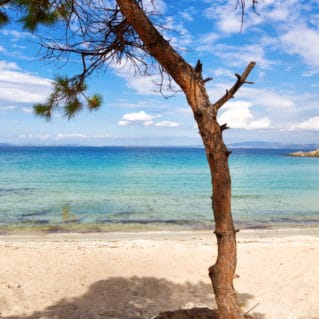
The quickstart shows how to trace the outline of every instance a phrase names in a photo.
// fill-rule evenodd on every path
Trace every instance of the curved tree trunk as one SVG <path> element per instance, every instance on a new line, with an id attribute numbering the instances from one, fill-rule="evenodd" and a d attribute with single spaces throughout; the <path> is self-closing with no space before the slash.
<path id="1" fill-rule="evenodd" d="M 116 0 L 122 13 L 140 37 L 149 52 L 161 65 L 182 89 L 192 110 L 203 141 L 211 173 L 213 193 L 212 200 L 212 205 L 215 221 L 215 233 L 217 237 L 218 255 L 215 265 L 209 268 L 209 275 L 211 279 L 214 291 L 220 319 L 244 319 L 243 315 L 239 305 L 236 293 L 233 286 L 233 280 L 237 263 L 236 234 L 231 212 L 231 183 L 228 160 L 230 154 L 223 141 L 222 132 L 228 126 L 217 123 L 217 114 L 222 105 L 232 98 L 239 88 L 245 83 L 247 78 L 255 63 L 251 62 L 242 75 L 236 74 L 237 80 L 230 90 L 226 90 L 226 94 L 213 104 L 209 100 L 205 85 L 207 81 L 202 78 L 202 65 L 199 60 L 195 68 L 188 64 L 171 46 L 156 29 L 135 0 Z"/>
<path id="2" fill-rule="evenodd" d="M 228 158 L 230 154 L 223 141 L 222 133 L 225 126 L 220 126 L 215 117 L 208 113 L 198 114 L 194 114 L 205 146 L 206 154 L 211 174 L 213 192 L 212 193 L 212 205 L 215 222 L 215 234 L 217 238 L 218 252 L 216 264 L 209 268 L 209 276 L 213 286 L 216 302 L 218 309 L 219 319 L 242 319 L 244 317 L 240 308 L 236 293 L 233 286 L 233 280 L 237 263 L 236 234 L 231 212 L 231 181 L 228 163 Z"/>

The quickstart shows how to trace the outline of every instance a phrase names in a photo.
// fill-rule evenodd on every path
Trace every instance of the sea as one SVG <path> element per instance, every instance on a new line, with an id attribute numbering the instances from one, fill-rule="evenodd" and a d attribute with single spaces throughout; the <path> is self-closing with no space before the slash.
<path id="1" fill-rule="evenodd" d="M 99 231 L 210 229 L 214 227 L 211 205 L 211 180 L 204 149 L 198 147 L 22 147 L 0 147 L 0 230 L 4 232 L 10 230 L 78 231 L 82 232 Z M 240 228 L 297 227 L 319 226 L 319 158 L 287 157 L 292 150 L 280 149 L 234 149 L 230 159 L 230 166 L 232 182 L 232 210 L 235 223 Z"/>

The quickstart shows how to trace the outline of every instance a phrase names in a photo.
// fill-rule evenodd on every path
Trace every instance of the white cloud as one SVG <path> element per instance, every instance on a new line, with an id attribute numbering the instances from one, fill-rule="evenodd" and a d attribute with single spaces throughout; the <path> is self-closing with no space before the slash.
<path id="1" fill-rule="evenodd" d="M 273 1 L 270 0 L 258 3 L 258 7 L 257 11 L 261 14 L 256 14 L 247 3 L 245 10 L 244 21 L 242 25 L 242 11 L 240 2 L 235 2 L 231 0 L 221 1 L 210 1 L 211 7 L 205 10 L 206 17 L 212 19 L 216 24 L 217 29 L 222 33 L 226 35 L 234 34 L 235 33 L 239 34 L 241 32 L 243 33 L 260 24 L 265 21 L 273 19 L 269 16 L 273 9 L 271 5 Z M 277 19 L 284 16 L 283 12 L 276 12 L 278 13 L 273 13 L 273 17 Z"/>
<path id="2" fill-rule="evenodd" d="M 225 15 L 218 23 L 218 29 L 225 33 L 239 33 L 239 32 L 241 29 L 241 19 L 237 16 L 234 14 L 227 14 L 229 15 Z"/>
<path id="3" fill-rule="evenodd" d="M 166 19 L 164 27 L 165 27 L 163 33 L 164 37 L 169 40 L 170 44 L 174 47 L 178 48 L 179 49 L 185 49 L 188 45 L 192 44 L 192 37 L 188 30 L 184 27 L 181 21 L 177 22 L 172 16 L 168 16 Z M 178 36 L 176 36 L 176 33 L 178 33 Z"/>
<path id="4" fill-rule="evenodd" d="M 143 126 L 147 127 L 151 127 L 153 125 L 153 121 L 149 120 L 151 121 L 147 121 L 143 123 Z"/>
<path id="5" fill-rule="evenodd" d="M 242 33 L 246 33 L 246 37 L 253 37 L 251 43 L 258 43 L 245 48 L 244 52 L 238 45 L 231 50 L 231 46 L 218 48 L 216 45 L 212 46 L 204 45 L 205 49 L 210 49 L 210 52 L 224 59 L 232 65 L 245 62 L 251 59 L 257 61 L 258 65 L 265 69 L 270 68 L 274 63 L 279 64 L 285 64 L 284 60 L 277 57 L 278 52 L 285 55 L 299 55 L 303 59 L 305 63 L 313 68 L 310 72 L 303 71 L 304 76 L 311 76 L 319 73 L 319 32 L 318 13 L 316 1 L 309 2 L 294 0 L 286 1 L 282 0 L 274 1 L 275 0 L 259 1 L 256 7 L 258 14 L 253 13 L 248 3 L 245 9 L 244 23 Z M 236 11 L 233 0 L 225 0 L 221 1 L 210 1 L 210 7 L 206 12 L 206 16 L 213 20 L 217 29 L 220 31 L 218 34 L 220 38 L 229 38 L 232 34 L 240 32 L 241 16 L 240 2 L 238 3 Z M 273 61 L 269 60 L 266 55 L 266 49 L 272 51 Z M 271 43 L 266 41 L 267 36 Z"/>
<path id="6" fill-rule="evenodd" d="M 195 49 L 196 50 L 200 52 L 214 52 L 215 45 L 216 41 L 221 37 L 216 33 L 214 32 L 210 32 L 201 36 L 197 42 Z"/>
<path id="7" fill-rule="evenodd" d="M 162 14 L 165 12 L 166 8 L 166 4 L 164 1 L 160 0 L 155 1 L 151 0 L 143 0 L 143 9 L 147 12 L 152 12 L 156 11 L 156 13 Z"/>
<path id="8" fill-rule="evenodd" d="M 297 54 L 303 57 L 306 63 L 311 66 L 319 67 L 319 35 L 318 31 L 309 28 L 304 25 L 297 25 L 281 37 L 282 42 L 284 46 L 288 53 L 293 54 Z"/>
<path id="9" fill-rule="evenodd" d="M 218 57 L 225 63 L 229 66 L 245 66 L 251 61 L 257 62 L 258 67 L 264 69 L 270 69 L 276 62 L 267 58 L 267 54 L 266 47 L 269 43 L 270 40 L 267 38 L 263 38 L 253 44 L 246 44 L 242 43 L 240 46 L 236 45 L 232 45 L 229 40 L 228 43 L 219 41 L 222 36 L 213 32 L 203 35 L 197 40 L 195 50 L 200 52 L 201 54 L 205 54 L 209 53 Z"/>
<path id="10" fill-rule="evenodd" d="M 246 33 L 246 38 L 251 39 L 250 43 L 256 43 L 252 45 L 230 46 L 221 46 L 203 43 L 203 48 L 223 59 L 226 59 L 227 63 L 231 65 L 237 65 L 246 63 L 250 60 L 257 61 L 258 66 L 268 70 L 274 64 L 281 64 L 285 62 L 276 56 L 279 52 L 283 54 L 294 54 L 301 56 L 308 65 L 316 68 L 316 73 L 319 73 L 319 34 L 318 11 L 315 2 L 307 2 L 295 0 L 286 1 L 282 0 L 268 0 L 258 2 L 256 9 L 259 14 L 255 14 L 248 3 L 245 9 L 245 13 L 242 34 Z M 228 38 L 234 34 L 239 34 L 241 29 L 241 9 L 240 2 L 237 3 L 237 11 L 233 0 L 224 0 L 220 1 L 207 1 L 211 6 L 205 11 L 206 17 L 212 19 L 218 32 L 219 38 Z M 266 49 L 272 51 L 272 61 L 268 58 Z M 201 45 L 199 44 L 197 49 L 201 51 Z M 266 41 L 267 36 L 271 43 Z M 224 40 L 226 43 L 231 41 Z"/>
<path id="11" fill-rule="evenodd" d="M 18 138 L 23 139 L 39 139 L 44 140 L 48 139 L 52 137 L 52 135 L 48 134 L 20 134 L 18 137 Z"/>
<path id="12" fill-rule="evenodd" d="M 33 113 L 33 109 L 31 108 L 24 107 L 21 109 L 23 113 Z"/>
<path id="13" fill-rule="evenodd" d="M 216 3 L 212 3 L 212 6 L 208 9 L 205 12 L 206 17 L 210 18 L 216 21 L 217 26 L 219 30 L 220 31 L 226 33 L 231 33 L 235 32 L 239 33 L 241 28 L 241 19 L 237 12 L 236 12 L 234 7 L 235 6 L 230 3 L 226 3 L 225 5 L 221 5 Z"/>
<path id="14" fill-rule="evenodd" d="M 130 124 L 137 124 L 142 125 L 145 127 L 150 127 L 152 126 L 159 127 L 174 128 L 179 126 L 180 124 L 176 122 L 167 120 L 164 120 L 159 122 L 155 122 L 153 121 L 157 118 L 163 117 L 160 114 L 156 115 L 147 114 L 146 112 L 142 111 L 134 113 L 126 113 L 118 123 L 119 126 L 126 126 Z"/>
<path id="15" fill-rule="evenodd" d="M 0 106 L 0 111 L 8 111 L 17 109 L 17 107 L 12 105 L 8 105 L 10 106 Z"/>
<path id="16" fill-rule="evenodd" d="M 2 29 L 1 31 L 0 29 L 0 33 L 4 35 L 5 36 L 10 36 L 12 40 L 16 41 L 22 38 L 35 38 L 35 36 L 31 33 L 27 32 L 23 32 L 15 30 Z"/>
<path id="17" fill-rule="evenodd" d="M 159 115 L 150 115 L 144 112 L 145 111 L 141 111 L 139 112 L 135 113 L 131 113 L 125 114 L 122 119 L 130 122 L 141 121 L 149 121 L 157 117 L 159 117 Z"/>
<path id="18" fill-rule="evenodd" d="M 0 66 L 0 71 L 1 69 L 0 77 L 0 81 L 3 82 L 15 84 L 22 84 L 35 85 L 46 86 L 50 86 L 52 82 L 50 79 L 43 78 L 38 76 L 31 75 L 27 73 L 21 72 L 11 71 L 12 68 L 9 64 L 9 68 L 1 67 L 1 64 Z"/>
<path id="19" fill-rule="evenodd" d="M 155 124 L 156 127 L 159 127 L 174 128 L 179 126 L 180 124 L 176 122 L 172 121 L 162 121 Z"/>
<path id="20" fill-rule="evenodd" d="M 33 103 L 42 102 L 49 95 L 51 87 L 51 80 L 41 77 L 29 74 L 20 70 L 19 66 L 15 63 L 4 61 L 0 61 L 0 101 L 12 102 L 21 103 Z"/>
<path id="21" fill-rule="evenodd" d="M 151 126 L 153 124 L 153 120 L 156 118 L 158 118 L 162 116 L 160 115 L 151 115 L 144 112 L 146 111 L 142 111 L 134 113 L 129 113 L 125 114 L 122 118 L 118 123 L 119 126 L 125 126 L 132 123 L 138 123 L 142 124 L 147 127 Z"/>
<path id="22" fill-rule="evenodd" d="M 270 119 L 272 128 L 284 129 L 288 130 L 295 129 L 297 125 L 292 125 L 292 123 L 300 122 L 300 118 L 304 118 L 304 113 L 311 114 L 318 114 L 318 102 L 319 95 L 307 93 L 300 94 L 296 94 L 293 92 L 283 90 L 267 89 L 261 89 L 246 86 L 241 88 L 236 96 L 236 99 L 248 101 L 258 110 L 259 114 L 263 114 L 263 117 Z M 313 121 L 306 121 L 298 128 L 305 128 L 306 126 L 310 129 L 310 125 L 314 125 Z M 227 109 L 227 104 L 223 107 Z"/>
<path id="23" fill-rule="evenodd" d="M 129 124 L 129 122 L 122 120 L 121 119 L 118 123 L 119 126 L 125 126 Z"/>
<path id="24" fill-rule="evenodd" d="M 255 61 L 259 67 L 265 69 L 269 69 L 275 62 L 270 60 L 266 58 L 266 52 L 264 48 L 261 44 L 244 45 L 237 47 L 230 45 L 218 44 L 213 47 L 212 55 L 214 54 L 222 59 L 227 61 L 228 65 L 235 66 L 245 66 L 251 61 Z"/>
<path id="25" fill-rule="evenodd" d="M 214 42 L 219 39 L 219 35 L 214 32 L 209 33 L 205 34 L 200 37 L 200 42 L 203 44 L 212 44 L 210 43 Z"/>
<path id="26" fill-rule="evenodd" d="M 270 120 L 266 117 L 264 117 L 259 119 L 253 120 L 251 121 L 248 126 L 248 129 L 263 129 L 270 128 L 271 124 Z"/>
<path id="27" fill-rule="evenodd" d="M 296 103 L 295 101 L 296 97 L 286 92 L 282 92 L 269 89 L 260 89 L 249 87 L 242 87 L 239 91 L 237 97 L 240 98 L 248 99 L 255 105 L 265 107 L 269 109 L 277 109 L 283 111 L 291 110 L 295 107 Z"/>
<path id="28" fill-rule="evenodd" d="M 128 88 L 133 89 L 136 94 L 143 95 L 159 95 L 160 83 L 164 83 L 161 88 L 163 94 L 167 95 L 171 95 L 173 93 L 168 91 L 166 85 L 168 84 L 167 75 L 163 74 L 165 79 L 162 79 L 158 69 L 154 66 L 150 66 L 148 70 L 148 75 L 140 74 L 132 64 L 128 61 L 123 61 L 117 65 L 113 65 L 113 68 L 117 76 L 126 81 Z M 143 70 L 144 66 L 140 64 L 140 69 Z M 177 90 L 176 84 L 175 89 Z"/>
<path id="29" fill-rule="evenodd" d="M 103 134 L 89 135 L 81 133 L 59 133 L 57 134 L 20 134 L 18 137 L 21 139 L 30 139 L 51 140 L 55 140 L 74 139 L 101 139 L 108 138 L 111 136 L 108 134 Z"/>
<path id="30" fill-rule="evenodd" d="M 122 78 L 126 79 L 128 87 L 134 90 L 137 94 L 146 95 L 150 95 L 155 94 L 155 90 L 158 89 L 154 84 L 154 78 L 151 76 L 142 76 L 142 77 L 137 75 L 133 78 L 132 73 L 129 74 L 131 75 L 126 75 Z"/>
<path id="31" fill-rule="evenodd" d="M 235 96 L 236 99 L 243 100 L 250 102 L 252 105 L 262 107 L 272 111 L 277 110 L 284 112 L 293 111 L 297 103 L 297 97 L 288 92 L 283 91 L 279 90 L 277 91 L 273 89 L 263 89 L 255 88 L 252 86 L 242 86 Z M 209 97 L 210 95 L 212 101 L 219 99 L 225 92 L 225 89 L 228 89 L 234 84 L 225 82 L 216 84 L 211 88 L 208 89 Z M 229 102 L 222 108 L 225 109 L 230 104 L 235 102 Z"/>
<path id="32" fill-rule="evenodd" d="M 15 86 L 4 85 L 0 79 L 0 100 L 19 103 L 35 103 L 44 101 L 50 92 L 50 90 L 49 89 L 43 90 L 42 88 L 42 91 L 35 87 L 31 88 L 23 85 Z M 35 91 L 31 92 L 32 88 Z M 45 90 L 47 93 L 44 93 Z"/>
<path id="33" fill-rule="evenodd" d="M 222 32 L 226 34 L 239 33 L 242 27 L 244 32 L 263 23 L 271 22 L 273 25 L 284 21 L 286 24 L 290 24 L 291 20 L 295 20 L 299 18 L 298 14 L 301 9 L 299 8 L 303 5 L 296 0 L 284 1 L 279 0 L 277 1 L 270 0 L 257 2 L 257 14 L 251 9 L 251 5 L 247 3 L 245 8 L 244 23 L 242 26 L 241 21 L 242 11 L 240 2 L 236 4 L 237 3 L 231 0 L 227 0 L 225 1 L 210 1 L 211 7 L 205 11 L 205 16 L 215 21 L 217 28 Z"/>
<path id="34" fill-rule="evenodd" d="M 268 16 L 271 20 L 278 21 L 282 21 L 286 20 L 290 13 L 290 11 L 286 8 L 285 8 L 278 7 L 273 10 L 269 12 Z"/>
<path id="35" fill-rule="evenodd" d="M 180 11 L 180 15 L 183 16 L 181 17 L 188 21 L 193 21 L 193 17 L 189 14 L 190 13 L 186 11 L 182 11 L 181 13 Z"/>
<path id="36" fill-rule="evenodd" d="M 0 68 L 1 72 L 3 70 L 20 70 L 20 67 L 14 62 L 9 62 L 2 60 L 0 60 Z"/>
<path id="37" fill-rule="evenodd" d="M 55 136 L 57 139 L 61 139 L 76 138 L 81 138 L 79 139 L 87 138 L 87 135 L 80 133 L 72 133 L 70 134 L 58 134 Z"/>
<path id="38" fill-rule="evenodd" d="M 81 133 L 71 133 L 69 134 L 59 134 L 55 135 L 55 138 L 58 139 L 67 139 L 71 138 L 82 139 L 101 139 L 108 138 L 111 136 L 108 134 L 93 134 L 89 135 Z"/>
<path id="39" fill-rule="evenodd" d="M 191 115 L 193 115 L 192 109 L 187 105 L 184 106 L 186 107 L 174 109 L 174 112 L 175 114 L 179 114 L 180 116 L 180 114 L 188 116 Z"/>
<path id="40" fill-rule="evenodd" d="M 254 129 L 265 129 L 270 127 L 270 120 L 266 117 L 255 119 L 253 115 L 250 110 L 250 107 L 253 105 L 249 102 L 245 101 L 239 101 L 235 102 L 229 102 L 225 111 L 219 116 L 218 120 L 220 124 L 226 123 L 232 128 L 245 129 L 249 130 Z"/>
<path id="41" fill-rule="evenodd" d="M 18 110 L 24 113 L 31 114 L 29 113 L 33 113 L 33 109 L 30 107 L 24 107 L 20 108 L 16 106 L 12 105 L 7 105 L 9 106 L 0 106 L 0 111 L 9 111 Z"/>
<path id="42" fill-rule="evenodd" d="M 218 68 L 212 71 L 214 76 L 217 77 L 227 77 L 234 78 L 234 72 L 233 72 L 228 69 L 222 68 Z"/>
<path id="43" fill-rule="evenodd" d="M 319 116 L 317 116 L 312 118 L 311 118 L 299 124 L 294 126 L 292 129 L 300 129 L 304 130 L 319 131 Z"/>
<path id="44" fill-rule="evenodd" d="M 318 70 L 314 69 L 312 69 L 308 70 L 303 71 L 302 75 L 301 73 L 301 76 L 306 77 L 311 77 L 317 74 L 318 74 Z M 315 85 L 313 84 L 310 86 L 314 87 Z"/>
<path id="45" fill-rule="evenodd" d="M 109 104 L 113 107 L 120 108 L 138 109 L 145 108 L 150 108 L 150 107 L 154 108 L 154 106 L 157 108 L 165 108 L 168 106 L 162 102 L 155 99 L 147 99 L 143 100 L 143 99 L 136 102 L 133 102 L 126 99 L 120 98 Z"/>

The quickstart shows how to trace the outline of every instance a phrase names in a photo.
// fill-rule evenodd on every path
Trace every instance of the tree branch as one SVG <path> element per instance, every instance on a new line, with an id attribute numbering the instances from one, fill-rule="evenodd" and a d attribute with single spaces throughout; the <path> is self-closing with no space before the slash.
<path id="1" fill-rule="evenodd" d="M 128 22 L 135 30 L 146 47 L 151 56 L 153 56 L 172 77 L 181 88 L 185 91 L 189 88 L 193 81 L 194 70 L 172 47 L 166 39 L 160 34 L 146 15 L 142 8 L 138 4 L 135 0 L 117 0 L 117 2 L 123 15 L 127 18 Z M 185 70 L 183 72 L 177 71 L 181 69 Z"/>
<path id="2" fill-rule="evenodd" d="M 0 6 L 2 6 L 10 2 L 12 0 L 0 0 Z"/>
<path id="3" fill-rule="evenodd" d="M 257 63 L 253 61 L 249 63 L 244 72 L 240 75 L 236 73 L 235 75 L 237 78 L 237 80 L 230 90 L 226 90 L 226 93 L 217 101 L 212 105 L 215 112 L 217 113 L 217 112 L 229 99 L 233 98 L 235 94 L 243 84 L 251 84 L 254 82 L 250 82 L 246 81 L 246 80 L 250 73 L 253 68 L 254 68 L 256 64 Z"/>

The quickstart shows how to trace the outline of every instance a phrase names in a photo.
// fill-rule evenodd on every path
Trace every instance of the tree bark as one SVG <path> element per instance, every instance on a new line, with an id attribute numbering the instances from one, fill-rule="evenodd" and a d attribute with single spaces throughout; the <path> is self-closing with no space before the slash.
<path id="1" fill-rule="evenodd" d="M 236 293 L 233 286 L 233 280 L 237 262 L 236 233 L 231 212 L 231 181 L 228 163 L 229 152 L 223 141 L 222 132 L 228 126 L 217 123 L 217 114 L 222 105 L 232 98 L 239 88 L 245 83 L 247 78 L 255 63 L 251 62 L 242 75 L 236 74 L 237 80 L 230 90 L 226 91 L 225 95 L 213 104 L 210 101 L 205 86 L 205 81 L 202 77 L 202 66 L 199 60 L 195 68 L 188 64 L 169 44 L 156 29 L 135 0 L 117 0 L 120 10 L 137 33 L 150 53 L 172 77 L 185 93 L 188 103 L 191 107 L 203 141 L 211 174 L 213 192 L 212 201 L 215 223 L 215 231 L 218 247 L 218 255 L 216 263 L 208 269 L 214 291 L 218 310 L 219 319 L 243 319 L 244 316 L 240 308 Z"/>
<path id="2" fill-rule="evenodd" d="M 233 280 L 236 268 L 237 262 L 236 233 L 231 212 L 231 182 L 228 162 L 228 158 L 230 154 L 223 141 L 222 133 L 223 129 L 218 123 L 216 119 L 210 112 L 195 115 L 196 120 L 205 146 L 206 154 L 211 174 L 213 192 L 212 193 L 212 205 L 215 222 L 215 234 L 217 238 L 218 252 L 216 264 L 209 268 L 209 276 L 213 286 L 218 312 L 219 319 L 242 319 L 244 317 L 240 308 L 236 293 L 233 286 Z"/>

